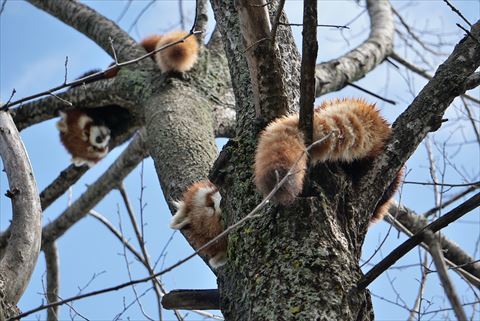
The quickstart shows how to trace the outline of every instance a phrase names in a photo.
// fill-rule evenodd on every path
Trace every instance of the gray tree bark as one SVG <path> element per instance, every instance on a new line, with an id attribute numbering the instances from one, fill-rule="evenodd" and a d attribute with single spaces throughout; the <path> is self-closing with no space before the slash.
<path id="1" fill-rule="evenodd" d="M 2 253 L 0 260 L 0 311 L 0 318 L 8 317 L 15 314 L 15 306 L 27 286 L 34 269 L 40 249 L 41 239 L 41 210 L 36 183 L 31 165 L 23 143 L 10 115 L 6 112 L 0 112 L 0 152 L 9 183 L 9 191 L 6 195 L 11 198 L 13 211 L 10 236 L 8 245 Z"/>

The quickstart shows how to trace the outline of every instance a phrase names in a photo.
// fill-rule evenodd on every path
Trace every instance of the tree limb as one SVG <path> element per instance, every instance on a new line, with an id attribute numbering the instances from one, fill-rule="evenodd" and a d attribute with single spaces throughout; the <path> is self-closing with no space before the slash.
<path id="1" fill-rule="evenodd" d="M 437 271 L 438 275 L 443 287 L 447 297 L 449 300 L 456 316 L 458 321 L 467 321 L 467 318 L 465 312 L 462 307 L 459 298 L 451 281 L 448 275 L 446 266 L 445 262 L 440 245 L 434 234 L 428 230 L 426 230 L 425 237 L 425 241 L 429 246 L 431 255 Z"/>
<path id="2" fill-rule="evenodd" d="M 52 303 L 58 301 L 59 295 L 58 297 L 59 291 L 60 279 L 58 250 L 55 242 L 50 242 L 43 245 L 43 250 L 45 257 L 47 277 L 47 283 L 46 296 L 48 300 L 48 303 Z M 58 316 L 59 306 L 54 306 L 49 308 L 47 312 L 47 321 L 58 321 Z"/>
<path id="3" fill-rule="evenodd" d="M 359 187 L 358 204 L 367 211 L 372 210 L 388 185 L 394 178 L 402 166 L 429 132 L 437 130 L 441 125 L 441 120 L 446 109 L 450 105 L 454 98 L 465 92 L 465 84 L 467 79 L 480 66 L 480 43 L 467 34 L 457 45 L 450 56 L 437 70 L 434 77 L 426 85 L 406 110 L 397 118 L 392 127 L 392 136 L 381 154 L 375 160 L 372 167 L 363 178 Z M 480 20 L 472 28 L 471 32 L 474 37 L 480 35 Z"/>
<path id="4" fill-rule="evenodd" d="M 116 55 L 120 62 L 130 60 L 145 54 L 139 45 L 126 32 L 121 29 L 112 21 L 104 17 L 94 10 L 80 2 L 70 0 L 66 1 L 46 0 L 27 0 L 31 4 L 57 18 L 63 22 L 87 36 L 96 43 L 114 59 L 114 56 L 110 40 L 110 38 L 114 40 L 114 44 Z"/>
<path id="5" fill-rule="evenodd" d="M 210 290 L 173 290 L 168 293 L 163 297 L 162 301 L 162 305 L 165 309 L 169 309 L 206 310 L 219 309 L 220 305 L 220 298 L 219 293 L 217 289 Z"/>
<path id="6" fill-rule="evenodd" d="M 434 233 L 447 226 L 453 222 L 474 209 L 480 205 L 480 192 L 465 202 L 455 208 L 449 212 L 425 227 L 395 249 L 380 262 L 363 276 L 357 284 L 357 288 L 364 289 L 381 274 L 412 249 L 421 243 L 425 239 L 426 231 L 430 231 Z"/>
<path id="7" fill-rule="evenodd" d="M 276 118 L 287 113 L 289 109 L 286 91 L 281 68 L 280 57 L 276 49 L 275 43 L 271 38 L 271 25 L 269 13 L 265 0 L 257 0 L 253 1 L 243 0 L 236 1 L 241 31 L 244 39 L 245 53 L 249 69 L 254 96 L 255 104 L 256 118 L 261 120 L 262 122 L 267 123 Z"/>
<path id="8" fill-rule="evenodd" d="M 475 263 L 475 259 L 468 254 L 463 250 L 459 246 L 442 235 L 436 236 L 439 240 L 442 248 L 445 252 L 445 258 L 450 261 L 452 266 L 458 267 L 460 268 L 454 269 L 461 274 L 464 271 L 469 274 L 470 274 L 480 281 L 480 262 Z M 405 232 L 404 228 L 411 234 L 407 234 L 409 237 L 424 230 L 429 223 L 426 218 L 413 212 L 413 211 L 402 205 L 395 204 L 390 207 L 390 215 L 385 217 L 385 220 L 391 224 L 400 231 Z M 468 275 L 463 275 L 468 279 L 469 279 Z"/>
<path id="9" fill-rule="evenodd" d="M 370 71 L 383 62 L 386 57 L 391 53 L 393 47 L 394 31 L 394 24 L 392 11 L 389 1 L 367 0 L 367 7 L 370 19 L 370 35 L 366 41 L 340 58 L 316 65 L 316 95 L 317 97 L 329 92 L 337 91 L 346 86 L 348 82 L 353 82 L 364 77 Z"/>
<path id="10" fill-rule="evenodd" d="M 6 112 L 0 112 L 0 153 L 9 183 L 9 190 L 6 195 L 11 198 L 13 211 L 10 236 L 8 245 L 5 249 L 0 261 L 0 292 L 4 302 L 8 304 L 16 304 L 25 290 L 37 261 L 41 243 L 41 210 L 37 187 L 31 165 L 23 143 L 10 115 Z"/>
<path id="11" fill-rule="evenodd" d="M 134 101 L 122 85 L 120 81 L 115 78 L 100 81 L 72 88 L 65 92 L 33 101 L 11 110 L 15 123 L 20 130 L 36 124 L 59 116 L 59 112 L 71 108 L 64 103 L 61 99 L 68 101 L 75 107 L 92 108 L 110 105 L 117 105 L 128 110 L 134 116 L 137 112 L 138 102 Z"/>
<path id="12" fill-rule="evenodd" d="M 141 130 L 127 148 L 122 153 L 102 176 L 94 183 L 88 187 L 86 191 L 76 201 L 54 220 L 43 228 L 42 239 L 43 243 L 52 241 L 58 238 L 62 235 L 73 225 L 82 218 L 106 195 L 143 160 L 147 154 L 143 136 L 146 134 Z"/>

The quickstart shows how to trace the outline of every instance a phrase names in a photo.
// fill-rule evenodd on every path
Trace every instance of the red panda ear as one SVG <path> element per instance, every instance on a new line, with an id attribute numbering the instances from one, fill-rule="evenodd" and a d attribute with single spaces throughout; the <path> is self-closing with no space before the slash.
<path id="1" fill-rule="evenodd" d="M 61 111 L 59 112 L 60 116 L 60 120 L 56 123 L 57 130 L 58 129 L 60 132 L 65 133 L 68 131 L 68 127 L 66 122 L 67 116 L 67 115 L 65 112 Z"/>

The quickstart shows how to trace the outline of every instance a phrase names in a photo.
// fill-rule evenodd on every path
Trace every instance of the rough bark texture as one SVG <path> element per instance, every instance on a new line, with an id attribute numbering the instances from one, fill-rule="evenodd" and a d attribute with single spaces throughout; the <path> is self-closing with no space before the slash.
<path id="1" fill-rule="evenodd" d="M 209 55 L 208 51 L 203 50 L 195 68 L 181 79 L 175 76 L 166 78 L 162 75 L 152 78 L 152 87 L 158 88 L 145 105 L 145 116 L 148 138 L 149 152 L 154 161 L 155 166 L 164 195 L 168 201 L 178 199 L 183 191 L 192 183 L 206 178 L 215 158 L 218 153 L 214 141 L 213 104 L 218 98 L 211 95 L 224 85 L 224 78 L 220 76 L 225 72 L 224 59 L 214 55 Z"/>
<path id="2" fill-rule="evenodd" d="M 13 306 L 17 303 L 27 286 L 34 269 L 40 249 L 41 231 L 41 211 L 38 191 L 29 159 L 17 130 L 10 115 L 6 112 L 0 112 L 0 153 L 9 183 L 9 196 L 12 201 L 13 213 L 11 227 L 11 233 L 8 245 L 2 254 L 0 262 L 0 305 Z"/>
<path id="3" fill-rule="evenodd" d="M 326 174 L 321 180 L 326 181 L 325 190 L 329 191 L 327 196 L 319 189 L 320 198 L 301 198 L 287 209 L 273 206 L 265 210 L 263 216 L 247 222 L 245 226 L 229 236 L 228 263 L 220 272 L 218 281 L 221 298 L 222 311 L 227 320 L 373 320 L 371 302 L 367 291 L 355 292 L 354 285 L 360 277 L 360 270 L 357 264 L 364 235 L 358 233 L 357 220 L 353 220 L 354 211 L 348 202 L 350 186 L 338 167 L 327 169 L 325 165 L 317 171 Z M 252 168 L 258 130 L 263 124 L 256 124 L 252 89 L 245 55 L 238 14 L 233 1 L 212 1 L 212 5 L 224 42 L 237 104 L 237 138 L 226 146 L 215 166 L 212 178 L 221 190 L 224 220 L 228 226 L 244 217 L 261 199 L 255 191 L 252 180 Z M 277 40 L 282 56 L 282 61 L 287 61 L 292 66 L 283 69 L 282 77 L 287 83 L 290 109 L 298 108 L 299 69 L 290 70 L 299 66 L 299 58 L 288 28 L 282 28 L 277 35 Z M 270 15 L 275 13 L 276 6 L 272 5 Z"/>

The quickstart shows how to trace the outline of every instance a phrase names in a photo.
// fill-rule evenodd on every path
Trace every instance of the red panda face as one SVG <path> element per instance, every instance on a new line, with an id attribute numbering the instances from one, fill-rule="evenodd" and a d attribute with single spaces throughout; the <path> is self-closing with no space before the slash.
<path id="1" fill-rule="evenodd" d="M 91 125 L 89 128 L 89 136 L 88 134 L 90 144 L 94 147 L 98 149 L 103 149 L 107 147 L 109 143 L 110 139 L 110 130 L 108 127 L 101 125 Z"/>

